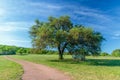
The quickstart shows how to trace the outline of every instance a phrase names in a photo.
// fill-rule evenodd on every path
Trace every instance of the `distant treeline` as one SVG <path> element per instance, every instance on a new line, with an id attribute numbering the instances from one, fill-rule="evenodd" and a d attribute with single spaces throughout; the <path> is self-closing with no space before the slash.
<path id="1" fill-rule="evenodd" d="M 35 49 L 22 47 L 13 46 L 5 45 L 0 45 L 0 55 L 16 55 L 16 54 L 20 55 L 33 54 L 58 54 L 58 52 L 57 51 L 45 50 L 40 50 L 36 49 L 38 50 Z"/>
<path id="2" fill-rule="evenodd" d="M 56 51 L 48 50 L 44 50 L 29 48 L 22 47 L 12 46 L 4 45 L 0 45 L 0 55 L 16 55 L 16 54 L 20 55 L 33 54 L 58 54 L 58 52 Z M 99 57 L 100 56 L 111 56 L 120 57 L 120 49 L 117 49 L 113 50 L 114 51 L 110 54 L 105 52 L 100 53 Z M 71 53 L 65 52 L 65 54 L 69 55 Z M 92 56 L 90 55 L 89 55 L 87 56 Z"/>
<path id="3" fill-rule="evenodd" d="M 19 47 L 15 46 L 1 45 L 0 46 L 0 55 L 8 55 L 21 54 L 29 54 L 31 49 L 29 48 Z"/>

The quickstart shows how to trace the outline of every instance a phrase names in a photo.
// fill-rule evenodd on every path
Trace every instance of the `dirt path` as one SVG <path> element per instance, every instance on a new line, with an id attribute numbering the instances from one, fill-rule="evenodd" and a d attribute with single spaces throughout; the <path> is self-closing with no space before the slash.
<path id="1" fill-rule="evenodd" d="M 4 57 L 7 58 L 7 59 L 18 63 L 21 64 L 24 70 L 24 73 L 22 77 L 22 80 L 71 80 L 70 77 L 55 69 L 45 66 L 46 65 L 37 64 L 30 62 L 22 60 L 15 59 L 7 56 Z"/>

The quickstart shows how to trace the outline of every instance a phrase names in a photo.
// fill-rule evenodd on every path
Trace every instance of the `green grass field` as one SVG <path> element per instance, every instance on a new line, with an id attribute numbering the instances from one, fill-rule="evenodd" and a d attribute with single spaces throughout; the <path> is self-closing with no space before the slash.
<path id="1" fill-rule="evenodd" d="M 61 61 L 57 59 L 59 57 L 56 55 L 27 55 L 23 56 L 15 56 L 13 57 L 26 60 L 40 64 L 44 64 L 60 70 L 65 72 L 65 74 L 69 74 L 74 80 L 120 80 L 120 58 L 110 57 L 87 57 L 87 60 L 84 62 L 79 62 L 79 63 L 72 60 L 71 57 L 72 56 L 64 56 L 65 58 L 65 60 Z"/>
<path id="2" fill-rule="evenodd" d="M 7 60 L 2 56 L 0 56 L 0 80 L 22 80 L 20 79 L 23 72 L 23 71 L 22 67 L 18 64 L 11 61 Z"/>

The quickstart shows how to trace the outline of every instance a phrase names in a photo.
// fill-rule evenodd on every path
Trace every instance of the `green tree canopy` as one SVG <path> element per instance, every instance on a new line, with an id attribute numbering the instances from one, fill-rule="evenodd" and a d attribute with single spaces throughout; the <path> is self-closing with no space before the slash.
<path id="1" fill-rule="evenodd" d="M 120 49 L 117 49 L 112 52 L 112 56 L 119 57 L 120 57 Z"/>
<path id="2" fill-rule="evenodd" d="M 101 43 L 103 39 L 102 35 L 99 33 L 94 31 L 90 28 L 85 27 L 81 25 L 73 25 L 73 23 L 71 21 L 69 16 L 62 16 L 58 18 L 53 17 L 49 17 L 48 20 L 48 22 L 39 22 L 41 21 L 37 20 L 36 24 L 32 26 L 30 30 L 30 34 L 32 39 L 32 43 L 34 44 L 35 48 L 40 49 L 44 49 L 48 47 L 57 48 L 59 53 L 59 59 L 63 59 L 63 54 L 65 50 L 66 50 L 73 54 L 82 54 L 80 55 L 85 56 L 87 54 L 97 54 L 100 50 Z"/>

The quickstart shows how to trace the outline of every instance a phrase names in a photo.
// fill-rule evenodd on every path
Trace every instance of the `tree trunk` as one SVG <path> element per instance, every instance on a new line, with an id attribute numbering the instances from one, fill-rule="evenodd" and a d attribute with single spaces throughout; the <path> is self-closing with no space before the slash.
<path id="1" fill-rule="evenodd" d="M 64 51 L 68 43 L 65 43 L 64 46 L 59 45 L 61 44 L 58 45 L 59 57 L 60 60 L 64 59 L 63 56 Z"/>
<path id="2" fill-rule="evenodd" d="M 59 59 L 61 60 L 65 59 L 63 57 L 63 53 L 59 52 Z"/>
<path id="3" fill-rule="evenodd" d="M 85 61 L 85 55 L 81 55 L 81 61 Z"/>
<path id="4" fill-rule="evenodd" d="M 61 49 L 59 44 L 58 49 L 59 55 L 59 59 L 62 60 L 63 58 L 63 51 L 62 53 Z"/>

